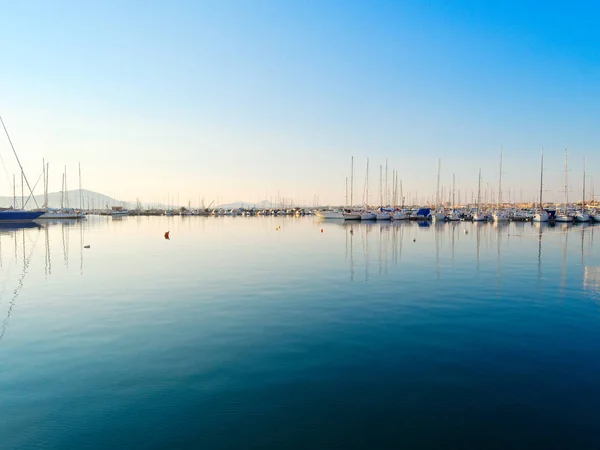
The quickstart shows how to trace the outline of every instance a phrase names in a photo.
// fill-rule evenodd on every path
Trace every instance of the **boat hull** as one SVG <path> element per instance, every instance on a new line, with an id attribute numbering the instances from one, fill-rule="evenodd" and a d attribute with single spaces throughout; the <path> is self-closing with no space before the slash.
<path id="1" fill-rule="evenodd" d="M 42 216 L 43 212 L 39 212 L 19 210 L 4 210 L 0 212 L 0 223 L 23 223 L 30 222 Z"/>
<path id="2" fill-rule="evenodd" d="M 340 212 L 334 211 L 318 211 L 314 214 L 318 217 L 324 219 L 344 219 L 344 215 Z"/>
<path id="3" fill-rule="evenodd" d="M 368 212 L 364 212 L 366 213 L 362 213 L 360 217 L 362 221 L 363 220 L 374 220 L 376 219 L 376 215 L 374 213 Z"/>

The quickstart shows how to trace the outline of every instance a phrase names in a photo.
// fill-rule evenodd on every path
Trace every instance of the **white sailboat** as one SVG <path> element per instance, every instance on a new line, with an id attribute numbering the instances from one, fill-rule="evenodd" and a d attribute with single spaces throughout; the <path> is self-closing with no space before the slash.
<path id="1" fill-rule="evenodd" d="M 447 216 L 447 220 L 450 221 L 460 221 L 460 215 L 456 212 L 455 201 L 455 174 L 453 174 L 453 181 L 452 202 L 452 210 Z"/>
<path id="2" fill-rule="evenodd" d="M 375 220 L 377 215 L 369 210 L 369 159 L 367 158 L 366 174 L 365 181 L 365 195 L 363 211 L 361 212 L 360 217 L 361 220 Z"/>
<path id="3" fill-rule="evenodd" d="M 351 158 L 351 179 L 350 198 L 350 202 L 349 209 L 343 213 L 343 218 L 346 220 L 361 220 L 361 215 L 359 212 L 353 211 L 353 186 L 354 176 L 353 155 Z"/>
<path id="4" fill-rule="evenodd" d="M 565 148 L 565 159 L 564 182 L 565 183 L 564 190 L 564 205 L 562 213 L 556 215 L 555 220 L 556 222 L 567 223 L 573 221 L 573 217 L 568 215 L 568 183 L 567 172 L 568 162 L 567 151 Z"/>
<path id="5" fill-rule="evenodd" d="M 486 218 L 484 214 L 480 213 L 479 209 L 480 207 L 481 176 L 481 169 L 479 169 L 478 186 L 477 201 L 477 205 L 475 214 L 473 216 L 473 221 L 476 222 L 486 221 Z"/>
<path id="6" fill-rule="evenodd" d="M 391 211 L 383 207 L 383 183 L 382 166 L 380 165 L 380 206 L 378 210 L 377 209 L 376 218 L 378 220 L 391 220 Z"/>
<path id="7" fill-rule="evenodd" d="M 502 149 L 501 147 L 500 158 L 499 175 L 498 190 L 498 194 L 496 210 L 493 214 L 493 220 L 497 222 L 504 222 L 509 220 L 509 216 L 506 212 L 501 210 L 502 198 L 502 190 L 501 186 L 502 174 Z"/>
<path id="8" fill-rule="evenodd" d="M 579 222 L 589 222 L 590 218 L 589 214 L 585 211 L 585 196 L 586 174 L 586 169 L 585 156 L 584 158 L 583 175 L 583 179 L 582 206 L 581 210 L 576 213 L 575 219 Z"/>
<path id="9" fill-rule="evenodd" d="M 439 192 L 440 186 L 441 159 L 438 158 L 438 174 L 437 178 L 436 199 L 436 203 L 435 208 L 437 209 L 433 212 L 431 214 L 433 221 L 445 221 L 446 216 L 440 203 L 440 196 Z"/>
<path id="10" fill-rule="evenodd" d="M 533 216 L 533 222 L 549 222 L 549 216 L 547 212 L 543 208 L 543 200 L 542 196 L 543 192 L 543 150 L 542 148 L 541 157 L 541 165 L 540 188 L 540 211 Z"/>

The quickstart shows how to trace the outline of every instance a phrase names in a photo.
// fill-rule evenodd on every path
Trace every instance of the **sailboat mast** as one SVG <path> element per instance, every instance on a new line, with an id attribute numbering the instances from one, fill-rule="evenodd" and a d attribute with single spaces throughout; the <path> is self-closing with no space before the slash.
<path id="1" fill-rule="evenodd" d="M 47 207 L 46 200 L 46 166 L 44 158 L 43 161 L 43 180 L 44 198 L 44 203 L 43 208 Z"/>
<path id="2" fill-rule="evenodd" d="M 584 156 L 583 163 L 583 189 L 582 208 L 582 213 L 586 212 L 585 211 L 585 192 L 586 178 L 585 180 L 586 174 L 586 159 Z"/>
<path id="3" fill-rule="evenodd" d="M 13 208 L 16 209 L 16 187 L 15 180 L 15 176 L 13 173 Z"/>
<path id="4" fill-rule="evenodd" d="M 401 208 L 403 208 L 404 204 L 404 198 L 403 193 L 402 180 L 400 180 L 400 192 Z"/>
<path id="5" fill-rule="evenodd" d="M 49 175 L 49 163 L 46 163 L 46 176 L 45 193 L 45 197 L 46 209 L 48 206 L 48 193 Z"/>
<path id="6" fill-rule="evenodd" d="M 380 202 L 380 207 L 383 207 L 383 190 L 382 182 L 383 184 L 382 177 L 382 167 L 380 164 L 380 180 L 379 184 Z"/>
<path id="7" fill-rule="evenodd" d="M 82 210 L 82 196 L 81 173 L 81 167 L 80 162 L 78 167 L 79 171 L 79 209 Z"/>
<path id="8" fill-rule="evenodd" d="M 438 208 L 439 206 L 440 200 L 439 202 L 440 178 L 441 160 L 442 159 L 438 158 L 438 168 L 437 179 L 436 198 L 436 203 L 435 208 Z"/>
<path id="9" fill-rule="evenodd" d="M 354 174 L 353 155 L 351 158 L 351 181 L 350 200 L 350 208 L 352 208 L 353 202 L 353 188 L 354 178 Z"/>
<path id="10" fill-rule="evenodd" d="M 368 209 L 369 199 L 369 158 L 367 158 L 366 178 L 366 201 L 365 205 L 366 209 Z"/>
<path id="11" fill-rule="evenodd" d="M 452 203 L 453 213 L 455 209 L 455 174 L 453 174 L 453 186 L 452 199 Z"/>
<path id="12" fill-rule="evenodd" d="M 500 155 L 499 176 L 498 192 L 497 207 L 498 211 L 500 209 L 500 205 L 502 202 L 502 187 L 501 183 L 502 177 L 502 146 L 501 148 Z"/>
<path id="13" fill-rule="evenodd" d="M 541 166 L 540 185 L 540 210 L 543 211 L 543 202 L 542 198 L 543 188 L 543 161 L 544 157 L 543 153 L 543 149 L 542 147 L 541 156 Z"/>
<path id="14" fill-rule="evenodd" d="M 388 181 L 388 161 L 386 157 L 386 163 L 385 182 L 385 206 L 388 206 L 389 202 L 388 195 L 388 188 L 389 190 Z"/>
<path id="15" fill-rule="evenodd" d="M 567 210 L 568 206 L 567 207 L 568 201 L 568 179 L 567 170 L 568 164 L 567 149 L 565 149 L 565 164 L 564 181 L 565 185 L 564 198 L 565 205 L 564 203 L 564 209 L 565 215 L 567 214 Z"/>
<path id="16" fill-rule="evenodd" d="M 64 209 L 64 199 L 65 181 L 65 176 L 64 172 L 62 177 L 61 194 L 61 209 Z"/>
<path id="17" fill-rule="evenodd" d="M 481 179 L 481 169 L 479 169 L 478 184 L 477 204 L 477 208 L 476 206 L 477 213 L 479 213 L 480 197 Z"/>

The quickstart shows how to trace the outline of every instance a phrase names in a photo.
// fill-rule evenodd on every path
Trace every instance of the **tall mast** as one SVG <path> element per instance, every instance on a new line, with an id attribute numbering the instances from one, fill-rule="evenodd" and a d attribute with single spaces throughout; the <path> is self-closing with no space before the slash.
<path id="1" fill-rule="evenodd" d="M 13 173 L 13 208 L 16 209 L 16 187 L 15 180 L 15 176 Z"/>
<path id="2" fill-rule="evenodd" d="M 386 163 L 385 182 L 385 206 L 388 206 L 389 202 L 388 195 L 388 161 L 386 157 Z"/>
<path id="3" fill-rule="evenodd" d="M 62 177 L 61 194 L 61 209 L 64 209 L 64 199 L 65 181 L 65 176 L 64 172 Z"/>
<path id="4" fill-rule="evenodd" d="M 404 204 L 404 198 L 403 193 L 402 180 L 400 180 L 400 192 L 401 208 L 403 208 Z"/>
<path id="5" fill-rule="evenodd" d="M 452 199 L 452 203 L 453 213 L 455 209 L 455 174 L 453 174 L 453 184 Z"/>
<path id="6" fill-rule="evenodd" d="M 350 201 L 350 208 L 352 208 L 353 202 L 353 188 L 354 178 L 354 174 L 353 155 L 351 158 L 351 182 Z"/>
<path id="7" fill-rule="evenodd" d="M 379 184 L 380 198 L 380 206 L 382 207 L 384 206 L 383 201 L 383 187 L 382 182 L 383 184 L 382 177 L 382 167 L 380 164 L 380 180 Z"/>
<path id="8" fill-rule="evenodd" d="M 82 210 L 82 193 L 81 188 L 82 190 L 81 179 L 81 167 L 80 162 L 78 167 L 79 171 L 79 209 Z"/>
<path id="9" fill-rule="evenodd" d="M 543 211 L 543 202 L 542 198 L 543 186 L 543 158 L 544 160 L 543 153 L 543 149 L 542 147 L 541 156 L 541 166 L 540 185 L 540 210 Z"/>
<path id="10" fill-rule="evenodd" d="M 45 195 L 45 199 L 46 207 L 48 207 L 48 193 L 49 175 L 49 163 L 46 163 L 46 176 Z"/>
<path id="11" fill-rule="evenodd" d="M 43 181 L 44 197 L 44 201 L 43 208 L 45 208 L 47 207 L 47 203 L 46 199 L 47 195 L 46 188 L 47 185 L 46 180 L 46 164 L 44 158 L 43 161 Z"/>
<path id="12" fill-rule="evenodd" d="M 67 172 L 66 167 L 65 165 L 64 182 L 65 200 L 66 207 L 69 208 L 70 206 L 69 202 L 69 198 L 67 184 Z"/>
<path id="13" fill-rule="evenodd" d="M 584 156 L 583 163 L 583 190 L 582 209 L 582 213 L 586 212 L 585 211 L 585 188 L 586 182 L 585 178 L 586 172 L 586 159 Z"/>
<path id="14" fill-rule="evenodd" d="M 367 162 L 366 179 L 366 197 L 365 208 L 368 209 L 369 199 L 369 158 L 367 158 Z"/>
<path id="15" fill-rule="evenodd" d="M 435 208 L 437 209 L 439 206 L 439 197 L 440 191 L 439 193 L 440 187 L 440 176 L 441 164 L 441 160 L 442 159 L 438 158 L 438 170 L 437 179 L 436 198 L 436 203 Z"/>
<path id="16" fill-rule="evenodd" d="M 567 168 L 568 164 L 567 153 L 567 149 L 565 149 L 565 164 L 564 181 L 565 185 L 564 198 L 565 205 L 564 203 L 564 209 L 565 215 L 567 214 L 568 194 L 568 187 Z"/>
<path id="17" fill-rule="evenodd" d="M 477 204 L 477 208 L 476 206 L 477 212 L 478 214 L 479 212 L 480 197 L 481 179 L 481 169 L 479 169 L 478 185 Z"/>
<path id="18" fill-rule="evenodd" d="M 24 175 L 22 170 L 21 173 L 21 209 L 24 209 Z"/>
<path id="19" fill-rule="evenodd" d="M 501 145 L 500 158 L 499 175 L 498 192 L 497 207 L 498 211 L 500 209 L 500 205 L 502 202 L 502 187 L 501 183 L 502 175 L 502 147 Z"/>

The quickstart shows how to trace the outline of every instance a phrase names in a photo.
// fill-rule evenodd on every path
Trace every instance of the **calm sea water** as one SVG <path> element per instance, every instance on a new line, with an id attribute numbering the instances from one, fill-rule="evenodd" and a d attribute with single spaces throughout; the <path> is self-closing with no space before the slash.
<path id="1" fill-rule="evenodd" d="M 118 219 L 91 217 L 82 223 L 54 223 L 40 228 L 0 229 L 0 449 L 128 448 L 277 449 L 432 448 L 597 448 L 597 429 L 600 416 L 600 254 L 593 238 L 600 228 L 586 225 L 549 227 L 526 223 L 503 225 L 460 223 L 438 225 L 318 222 L 312 218 L 231 218 L 129 217 Z"/>

